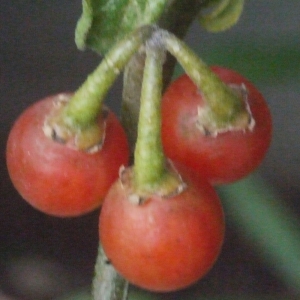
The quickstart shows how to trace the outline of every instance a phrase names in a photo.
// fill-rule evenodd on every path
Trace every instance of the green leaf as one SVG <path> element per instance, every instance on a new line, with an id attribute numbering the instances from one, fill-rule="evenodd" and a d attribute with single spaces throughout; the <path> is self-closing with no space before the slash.
<path id="1" fill-rule="evenodd" d="M 75 31 L 75 41 L 79 49 L 82 50 L 89 48 L 103 55 L 118 41 L 126 35 L 141 25 L 152 24 L 156 23 L 164 9 L 168 0 L 82 0 L 82 6 L 83 10 Z"/>
<path id="2" fill-rule="evenodd" d="M 80 50 L 84 50 L 86 46 L 86 43 L 87 35 L 92 25 L 93 17 L 93 12 L 91 4 L 91 0 L 83 0 L 82 3 L 82 14 L 79 20 L 78 20 L 75 32 L 75 42 L 77 46 Z"/>
<path id="3" fill-rule="evenodd" d="M 201 12 L 199 16 L 199 21 L 202 26 L 208 31 L 213 32 L 218 32 L 226 30 L 236 24 L 243 10 L 244 0 L 215 0 L 207 2 L 209 7 L 213 6 L 212 11 L 205 14 Z"/>

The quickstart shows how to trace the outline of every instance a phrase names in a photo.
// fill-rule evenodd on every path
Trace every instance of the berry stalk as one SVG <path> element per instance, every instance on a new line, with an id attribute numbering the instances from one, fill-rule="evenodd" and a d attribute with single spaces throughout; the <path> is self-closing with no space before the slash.
<path id="1" fill-rule="evenodd" d="M 149 42 L 146 47 L 146 57 L 141 94 L 141 100 L 138 125 L 138 136 L 134 155 L 135 159 L 134 166 L 135 174 L 135 182 L 138 187 L 152 186 L 154 184 L 165 174 L 165 159 L 162 146 L 160 129 L 161 127 L 161 111 L 160 107 L 162 88 L 162 67 L 165 56 L 164 51 L 157 46 L 149 45 Z"/>
<path id="2" fill-rule="evenodd" d="M 153 30 L 152 26 L 145 26 L 140 28 L 122 40 L 113 47 L 103 59 L 99 66 L 88 77 L 82 85 L 73 95 L 66 98 L 46 121 L 44 132 L 51 137 L 55 136 L 56 139 L 65 143 L 69 140 L 76 140 L 76 148 L 85 150 L 97 148 L 103 142 L 105 127 L 105 113 L 103 113 L 103 103 L 106 95 L 112 85 L 118 76 L 130 59 L 139 49 L 145 41 L 151 35 Z"/>
<path id="3" fill-rule="evenodd" d="M 139 196 L 141 200 L 153 193 L 159 194 L 166 197 L 180 192 L 185 188 L 185 184 L 183 183 L 178 173 L 169 166 L 163 151 L 161 136 L 161 101 L 163 81 L 163 63 L 165 59 L 165 51 L 160 39 L 150 39 L 146 45 L 146 58 L 141 93 L 140 110 L 139 115 L 137 140 L 134 155 L 134 168 L 133 181 L 135 193 Z"/>
<path id="4" fill-rule="evenodd" d="M 108 91 L 133 54 L 135 53 L 152 31 L 151 27 L 146 26 L 141 28 L 122 40 L 113 47 L 104 58 L 100 65 L 93 73 L 89 75 L 87 79 L 79 89 L 75 93 L 71 100 L 62 113 L 66 123 L 72 126 L 77 126 L 84 127 L 95 121 L 101 109 L 103 101 Z"/>
<path id="5" fill-rule="evenodd" d="M 206 104 L 205 110 L 200 111 L 199 120 L 206 131 L 214 135 L 221 131 L 247 129 L 251 124 L 251 114 L 248 110 L 247 104 L 244 100 L 245 92 L 242 87 L 237 87 L 233 88 L 223 83 L 219 77 L 214 74 L 211 70 L 185 43 L 169 32 L 163 30 L 156 32 L 164 42 L 166 49 L 176 58 L 188 75 L 196 85 L 205 98 Z"/>

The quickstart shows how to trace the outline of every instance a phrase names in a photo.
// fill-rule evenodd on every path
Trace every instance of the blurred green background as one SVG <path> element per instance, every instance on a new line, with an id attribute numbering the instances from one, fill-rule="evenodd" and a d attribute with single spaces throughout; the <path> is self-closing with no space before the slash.
<path id="1" fill-rule="evenodd" d="M 247 0 L 244 11 L 238 24 L 227 32 L 215 34 L 207 33 L 195 21 L 185 39 L 207 63 L 232 67 L 247 77 L 257 85 L 267 100 L 273 115 L 274 131 L 272 146 L 264 162 L 254 175 L 230 187 L 219 189 L 224 202 L 227 221 L 227 233 L 223 251 L 217 263 L 208 275 L 196 285 L 185 291 L 162 295 L 150 295 L 131 288 L 130 299 L 224 299 L 300 299 L 300 238 L 299 234 L 300 198 L 300 123 L 299 119 L 300 107 L 300 2 L 296 0 L 285 1 L 273 0 L 263 1 Z M 10 184 L 5 165 L 5 145 L 9 130 L 17 116 L 30 104 L 42 97 L 63 91 L 74 91 L 98 64 L 101 58 L 90 51 L 78 52 L 74 43 L 74 29 L 81 12 L 81 1 L 58 0 L 46 1 L 31 0 L 15 1 L 0 0 L 0 91 L 1 111 L 0 203 L 0 299 L 45 300 L 71 295 L 69 299 L 87 299 L 86 289 L 91 282 L 97 249 L 98 237 L 97 229 L 98 211 L 81 218 L 64 220 L 48 217 L 34 210 L 25 203 Z M 109 94 L 107 101 L 117 112 L 122 90 L 122 81 L 120 77 Z"/>

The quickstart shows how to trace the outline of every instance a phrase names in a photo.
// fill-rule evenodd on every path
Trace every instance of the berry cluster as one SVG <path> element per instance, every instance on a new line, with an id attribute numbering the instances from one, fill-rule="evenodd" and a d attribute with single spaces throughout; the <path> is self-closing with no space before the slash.
<path id="1" fill-rule="evenodd" d="M 12 182 L 24 199 L 34 207 L 50 215 L 62 217 L 73 217 L 88 213 L 102 204 L 99 222 L 100 241 L 109 260 L 118 272 L 131 283 L 153 291 L 172 291 L 187 287 L 203 277 L 213 265 L 220 253 L 224 236 L 224 217 L 221 203 L 213 185 L 234 182 L 251 173 L 261 162 L 270 144 L 272 128 L 270 112 L 263 97 L 253 84 L 232 70 L 220 67 L 208 67 L 179 38 L 166 31 L 150 25 L 138 29 L 112 48 L 95 71 L 74 94 L 60 94 L 43 99 L 27 109 L 15 123 L 10 133 L 7 145 L 7 165 Z M 134 163 L 128 168 L 130 151 L 125 132 L 117 118 L 103 103 L 106 93 L 117 76 L 137 52 L 144 52 L 145 60 L 141 92 L 137 140 L 134 149 Z M 162 95 L 162 71 L 166 52 L 171 53 L 182 66 L 186 73 L 171 83 Z"/>

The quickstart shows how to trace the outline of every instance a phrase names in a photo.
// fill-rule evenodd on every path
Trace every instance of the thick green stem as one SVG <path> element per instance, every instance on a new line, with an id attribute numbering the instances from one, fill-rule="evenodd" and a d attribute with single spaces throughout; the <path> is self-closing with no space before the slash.
<path id="1" fill-rule="evenodd" d="M 149 27 L 142 27 L 129 36 L 125 38 L 114 46 L 105 57 L 97 69 L 93 72 L 76 92 L 68 104 L 63 111 L 63 118 L 65 123 L 71 126 L 75 126 L 84 127 L 88 126 L 95 121 L 101 110 L 103 101 L 108 91 L 115 80 L 132 56 L 142 44 L 152 33 L 152 28 L 148 26 Z"/>
<path id="2" fill-rule="evenodd" d="M 219 77 L 213 73 L 209 67 L 182 41 L 172 34 L 166 31 L 157 32 L 157 34 L 161 35 L 167 49 L 178 61 L 202 93 L 206 102 L 207 106 L 201 117 L 203 124 L 209 131 L 222 130 L 232 127 L 244 129 L 249 125 L 249 120 L 250 116 L 242 97 L 231 88 L 221 81 Z"/>
<path id="3" fill-rule="evenodd" d="M 142 187 L 152 186 L 159 182 L 162 177 L 165 173 L 165 158 L 163 152 L 161 138 L 161 111 L 160 107 L 162 88 L 162 67 L 164 59 L 164 52 L 158 45 L 146 45 L 146 57 L 141 94 L 141 102 L 138 126 L 138 134 L 135 152 L 135 165 L 134 169 L 135 183 L 137 188 Z"/>

